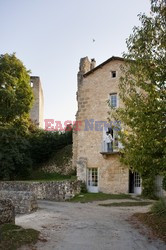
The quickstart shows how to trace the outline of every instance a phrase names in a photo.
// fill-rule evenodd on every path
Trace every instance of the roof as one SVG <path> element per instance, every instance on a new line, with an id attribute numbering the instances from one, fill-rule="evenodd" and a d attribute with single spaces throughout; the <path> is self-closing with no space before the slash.
<path id="1" fill-rule="evenodd" d="M 41 78 L 38 76 L 30 76 L 30 78 L 33 78 L 31 79 L 36 78 Z"/>
<path id="2" fill-rule="evenodd" d="M 112 56 L 112 57 L 108 59 L 96 67 L 84 74 L 84 77 L 86 77 L 97 70 L 101 68 L 105 65 L 111 61 L 119 60 L 120 61 L 124 61 L 125 59 L 124 58 Z"/>

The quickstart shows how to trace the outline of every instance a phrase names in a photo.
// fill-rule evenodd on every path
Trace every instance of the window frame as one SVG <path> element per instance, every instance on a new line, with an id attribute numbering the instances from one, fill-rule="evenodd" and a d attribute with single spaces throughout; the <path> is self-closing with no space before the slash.
<path id="1" fill-rule="evenodd" d="M 110 93 L 109 95 L 109 99 L 111 108 L 118 108 L 118 94 L 116 93 Z M 112 102 L 111 98 L 113 97 L 116 96 L 116 106 L 114 106 L 113 107 Z"/>

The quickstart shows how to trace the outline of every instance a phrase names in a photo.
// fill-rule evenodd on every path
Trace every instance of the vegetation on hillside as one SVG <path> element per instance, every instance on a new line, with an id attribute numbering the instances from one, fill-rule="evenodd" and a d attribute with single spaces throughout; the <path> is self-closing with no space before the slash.
<path id="1" fill-rule="evenodd" d="M 50 158 L 42 167 L 42 171 L 46 173 L 55 173 L 67 175 L 75 175 L 75 170 L 72 165 L 72 144 L 70 144 L 66 146 L 59 150 L 54 152 Z"/>

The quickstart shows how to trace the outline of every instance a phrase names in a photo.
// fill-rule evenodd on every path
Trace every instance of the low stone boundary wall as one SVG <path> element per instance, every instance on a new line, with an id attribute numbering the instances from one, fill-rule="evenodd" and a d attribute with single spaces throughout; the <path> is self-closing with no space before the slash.
<path id="1" fill-rule="evenodd" d="M 37 198 L 38 199 L 42 199 L 58 201 L 64 201 L 69 199 L 73 197 L 77 194 L 80 193 L 81 187 L 81 182 L 79 181 L 74 181 L 66 180 L 64 181 L 59 181 L 31 182 L 16 181 L 4 182 L 0 181 L 0 190 L 13 191 L 21 191 L 32 192 Z"/>
<path id="2" fill-rule="evenodd" d="M 15 224 L 15 211 L 14 206 L 12 202 L 12 201 L 7 199 L 3 200 L 0 199 L 0 225 L 3 224 L 7 223 L 11 223 Z"/>
<path id="3" fill-rule="evenodd" d="M 0 193 L 0 199 L 10 199 L 15 207 L 15 213 L 18 214 L 22 214 L 29 213 L 37 209 L 38 207 L 37 203 L 37 199 L 35 195 L 31 192 L 19 191 L 13 191 L 1 190 Z"/>

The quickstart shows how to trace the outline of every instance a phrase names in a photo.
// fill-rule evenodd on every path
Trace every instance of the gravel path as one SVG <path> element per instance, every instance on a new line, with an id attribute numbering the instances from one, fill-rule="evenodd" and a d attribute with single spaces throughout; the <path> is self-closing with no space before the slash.
<path id="1" fill-rule="evenodd" d="M 20 216 L 16 218 L 16 224 L 20 225 L 26 228 L 30 227 L 41 231 L 41 240 L 34 246 L 20 248 L 23 250 L 27 249 L 36 250 L 34 249 L 41 250 L 128 250 L 132 249 L 137 250 L 154 250 L 158 249 L 162 250 L 166 250 L 166 246 L 161 242 L 157 240 L 150 240 L 144 235 L 145 229 L 141 226 L 139 229 L 127 221 L 132 214 L 136 212 L 146 212 L 147 207 L 133 207 L 129 208 L 115 207 L 106 207 L 98 206 L 98 202 L 88 203 L 84 204 L 78 203 L 61 202 L 39 201 L 39 205 L 40 209 L 34 213 Z"/>

